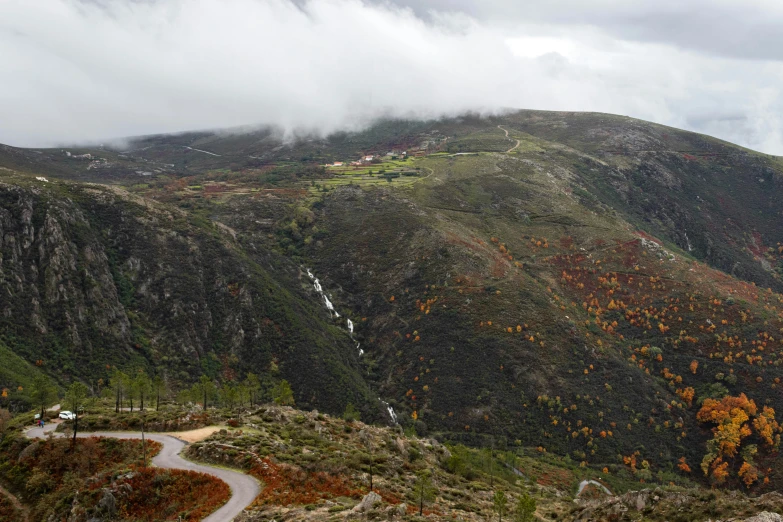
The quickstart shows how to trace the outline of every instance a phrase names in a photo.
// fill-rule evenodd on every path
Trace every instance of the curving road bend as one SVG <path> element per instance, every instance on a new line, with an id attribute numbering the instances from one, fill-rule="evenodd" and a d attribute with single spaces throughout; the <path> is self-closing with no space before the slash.
<path id="1" fill-rule="evenodd" d="M 161 443 L 162 447 L 160 453 L 153 458 L 152 462 L 155 466 L 163 468 L 189 470 L 208 474 L 218 478 L 228 484 L 231 490 L 232 496 L 222 507 L 204 519 L 203 522 L 227 522 L 232 520 L 251 504 L 260 492 L 259 483 L 253 478 L 247 475 L 236 471 L 197 464 L 183 459 L 179 454 L 187 444 L 173 436 L 145 433 L 145 438 Z M 76 437 L 88 437 L 92 436 L 125 439 L 141 439 L 141 432 L 95 432 L 91 433 L 79 433 Z M 29 438 L 44 438 L 46 434 L 55 431 L 57 423 L 51 423 L 42 428 L 32 428 L 24 434 Z"/>
<path id="2" fill-rule="evenodd" d="M 515 139 L 516 143 L 512 148 L 508 149 L 505 153 L 509 153 L 513 151 L 519 147 L 521 143 L 521 140 L 517 139 Z M 501 126 L 502 125 L 498 125 L 498 128 L 504 131 L 506 139 L 514 139 L 509 136 L 509 131 Z"/>
<path id="3" fill-rule="evenodd" d="M 580 482 L 576 496 L 579 497 L 584 489 L 589 485 L 593 485 L 603 490 L 607 495 L 611 496 L 612 494 L 610 490 L 605 486 L 599 482 L 592 480 L 584 480 Z"/>

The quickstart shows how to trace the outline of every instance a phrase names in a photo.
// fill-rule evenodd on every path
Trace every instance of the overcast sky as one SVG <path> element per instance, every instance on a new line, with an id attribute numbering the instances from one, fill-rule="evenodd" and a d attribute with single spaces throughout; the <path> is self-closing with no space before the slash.
<path id="1" fill-rule="evenodd" d="M 431 116 L 477 110 L 489 112 L 503 108 L 601 111 L 623 114 L 714 135 L 768 153 L 783 155 L 783 2 L 773 0 L 413 0 L 0 0 L 0 142 L 21 146 L 34 146 L 144 134 L 265 123 L 324 131 L 356 127 L 377 114 Z"/>

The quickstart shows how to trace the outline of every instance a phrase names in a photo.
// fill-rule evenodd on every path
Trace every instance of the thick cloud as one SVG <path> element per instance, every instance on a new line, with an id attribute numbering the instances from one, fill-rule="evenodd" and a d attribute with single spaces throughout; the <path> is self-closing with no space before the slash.
<path id="1" fill-rule="evenodd" d="M 323 131 L 355 127 L 378 115 L 434 115 L 512 107 L 567 110 L 593 110 L 625 114 L 711 134 L 770 153 L 783 154 L 783 37 L 772 29 L 780 26 L 782 9 L 772 2 L 709 1 L 678 2 L 664 0 L 643 9 L 619 0 L 584 1 L 436 0 L 368 3 L 357 0 L 40 0 L 3 0 L 0 6 L 0 142 L 35 146 L 139 134 L 264 123 Z"/>
<path id="2" fill-rule="evenodd" d="M 508 0 L 393 0 L 395 4 L 413 9 L 421 18 L 429 18 L 433 12 L 462 12 L 485 22 L 507 26 L 529 26 L 556 25 L 570 30 L 574 27 L 589 26 L 599 28 L 618 39 L 669 44 L 682 48 L 721 56 L 756 59 L 783 60 L 783 4 L 777 0 L 669 0 L 643 1 L 615 0 L 527 0 L 523 2 Z"/>

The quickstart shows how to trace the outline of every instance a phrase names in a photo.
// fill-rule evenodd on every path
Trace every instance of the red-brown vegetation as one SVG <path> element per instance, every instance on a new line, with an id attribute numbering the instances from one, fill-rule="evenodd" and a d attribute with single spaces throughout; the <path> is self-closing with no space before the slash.
<path id="1" fill-rule="evenodd" d="M 210 475 L 187 470 L 167 470 L 156 468 L 146 468 L 138 470 L 131 478 L 122 481 L 132 487 L 126 493 L 118 497 L 118 512 L 126 519 L 142 521 L 179 520 L 190 522 L 200 521 L 225 503 L 231 496 L 230 488 L 222 481 Z"/>
<path id="2" fill-rule="evenodd" d="M 250 469 L 249 473 L 263 482 L 264 486 L 254 504 L 258 506 L 268 504 L 280 505 L 303 504 L 315 503 L 320 500 L 341 497 L 361 498 L 363 491 L 353 486 L 348 478 L 339 475 L 322 472 L 308 472 L 289 465 L 276 463 L 267 457 Z"/>

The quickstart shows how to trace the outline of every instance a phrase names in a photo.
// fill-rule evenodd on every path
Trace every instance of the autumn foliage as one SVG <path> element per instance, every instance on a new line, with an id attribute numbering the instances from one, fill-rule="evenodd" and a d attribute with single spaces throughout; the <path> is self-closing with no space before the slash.
<path id="1" fill-rule="evenodd" d="M 315 503 L 320 500 L 341 497 L 348 497 L 361 498 L 363 492 L 359 489 L 355 488 L 347 478 L 339 475 L 322 472 L 309 472 L 289 465 L 277 463 L 267 457 L 251 468 L 249 473 L 260 480 L 265 485 L 255 501 L 255 505 L 273 504 L 278 505 L 305 504 Z"/>
<path id="2" fill-rule="evenodd" d="M 75 447 L 71 447 L 69 441 L 61 439 L 33 442 L 21 454 L 19 462 L 25 472 L 35 475 L 39 473 L 44 474 L 53 481 L 53 485 L 59 485 L 66 473 L 89 476 L 112 469 L 119 465 L 131 465 L 142 462 L 142 442 L 137 440 L 122 440 L 107 438 L 88 437 L 78 440 Z M 162 447 L 160 443 L 147 440 L 147 456 L 151 457 L 158 453 Z"/>
<path id="3" fill-rule="evenodd" d="M 10 487 L 22 492 L 21 499 L 30 505 L 30 520 L 66 519 L 62 510 L 69 509 L 70 504 L 64 505 L 57 500 L 81 490 L 79 500 L 81 506 L 88 508 L 99 501 L 102 487 L 110 483 L 119 470 L 129 470 L 142 463 L 142 441 L 90 437 L 78 439 L 73 446 L 70 440 L 58 439 L 31 441 L 21 437 L 7 439 L 0 456 L 0 466 L 9 471 L 3 474 Z M 162 446 L 157 442 L 147 440 L 147 458 L 156 454 Z M 8 462 L 13 462 L 13 466 L 8 467 Z"/>
<path id="4" fill-rule="evenodd" d="M 27 493 L 27 500 L 35 500 L 31 509 L 31 520 L 61 519 L 63 506 L 55 501 L 60 497 L 77 494 L 81 508 L 89 510 L 100 502 L 106 488 L 111 491 L 116 499 L 118 513 L 123 520 L 149 521 L 168 520 L 199 521 L 230 499 L 230 488 L 222 481 L 209 475 L 190 471 L 141 467 L 143 450 L 141 440 L 121 440 L 110 438 L 87 437 L 79 440 L 72 447 L 69 440 L 59 439 L 31 441 L 20 438 L 14 441 L 8 454 L 15 455 L 16 467 L 11 476 L 13 485 Z M 163 446 L 158 442 L 147 439 L 146 448 L 148 459 L 158 453 Z M 3 509 L 0 505 L 0 520 L 15 520 L 15 518 L 3 518 Z"/>
<path id="5" fill-rule="evenodd" d="M 720 400 L 706 399 L 696 417 L 699 421 L 716 425 L 712 429 L 713 437 L 707 444 L 707 453 L 700 464 L 704 474 L 710 476 L 715 483 L 723 483 L 730 475 L 735 463 L 739 465 L 738 475 L 748 487 L 758 479 L 760 472 L 756 467 L 753 460 L 758 451 L 758 445 L 744 442 L 753 442 L 756 438 L 765 448 L 774 449 L 779 445 L 781 429 L 775 418 L 775 410 L 766 406 L 759 412 L 756 404 L 743 393 L 736 397 L 727 396 Z"/>
<path id="6" fill-rule="evenodd" d="M 118 510 L 124 519 L 143 521 L 180 520 L 191 522 L 200 521 L 225 503 L 231 496 L 230 489 L 226 483 L 209 475 L 192 471 L 180 470 L 167 470 L 156 468 L 146 468 L 137 472 L 130 479 L 123 481 L 131 486 L 126 494 L 119 499 Z M 187 513 L 181 518 L 180 513 Z"/>

